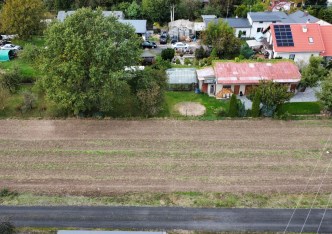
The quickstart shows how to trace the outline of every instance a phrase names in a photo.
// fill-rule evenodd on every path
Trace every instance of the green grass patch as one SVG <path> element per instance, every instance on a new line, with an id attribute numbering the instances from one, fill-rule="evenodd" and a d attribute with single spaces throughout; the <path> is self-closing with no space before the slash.
<path id="1" fill-rule="evenodd" d="M 23 77 L 29 77 L 29 78 L 33 77 L 37 77 L 41 75 L 40 71 L 33 67 L 31 63 L 25 61 L 19 58 L 15 58 L 15 59 L 10 61 L 4 62 L 0 62 L 0 69 L 4 70 L 7 72 L 13 71 L 16 68 L 18 68 Z"/>
<path id="2" fill-rule="evenodd" d="M 292 115 L 302 115 L 319 114 L 321 110 L 321 107 L 319 103 L 317 102 L 295 102 L 291 103 L 285 103 L 281 105 L 278 109 L 278 115 L 283 114 L 287 112 Z"/>
<path id="3" fill-rule="evenodd" d="M 206 94 L 197 94 L 192 91 L 182 91 L 178 92 L 174 91 L 170 91 L 166 92 L 166 104 L 165 109 L 166 109 L 163 114 L 172 117 L 184 117 L 176 110 L 175 105 L 182 102 L 196 102 L 201 104 L 206 107 L 206 111 L 204 115 L 200 117 L 197 118 L 201 119 L 218 119 L 218 113 L 221 108 L 222 108 L 226 111 L 228 111 L 229 106 L 229 102 L 228 101 L 218 100 L 213 97 L 210 97 Z"/>
<path id="4" fill-rule="evenodd" d="M 45 38 L 43 37 L 37 36 L 33 36 L 32 38 L 25 40 L 17 39 L 13 39 L 12 42 L 13 44 L 17 44 L 18 45 L 23 46 L 23 50 L 26 44 L 32 44 L 36 46 L 41 47 L 45 46 Z"/>

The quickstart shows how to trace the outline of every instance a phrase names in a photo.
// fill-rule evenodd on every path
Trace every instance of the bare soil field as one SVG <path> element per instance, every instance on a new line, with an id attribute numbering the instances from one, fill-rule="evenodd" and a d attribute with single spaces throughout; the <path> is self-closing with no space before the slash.
<path id="1" fill-rule="evenodd" d="M 332 155 L 325 151 L 331 150 L 332 121 L 325 120 L 295 121 L 256 120 L 208 121 L 145 120 L 139 121 L 108 120 L 0 120 L 0 188 L 5 187 L 21 192 L 28 192 L 42 194 L 101 195 L 135 192 L 172 192 L 176 191 L 277 193 L 312 193 L 317 190 L 326 171 Z M 332 192 L 332 167 L 322 184 L 321 192 Z"/>

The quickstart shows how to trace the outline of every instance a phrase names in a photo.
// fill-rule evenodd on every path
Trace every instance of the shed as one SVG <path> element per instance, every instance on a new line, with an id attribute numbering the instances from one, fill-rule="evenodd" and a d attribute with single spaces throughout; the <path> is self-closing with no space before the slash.
<path id="1" fill-rule="evenodd" d="M 13 58 L 15 54 L 14 55 L 14 51 L 10 50 L 0 50 L 0 60 L 1 62 L 8 61 Z"/>
<path id="2" fill-rule="evenodd" d="M 197 78 L 196 69 L 194 68 L 174 68 L 170 69 L 167 69 L 166 72 L 168 78 L 169 88 L 171 90 L 194 90 L 194 89 L 197 85 Z"/>
<path id="3" fill-rule="evenodd" d="M 145 49 L 141 56 L 141 57 L 143 60 L 143 65 L 147 65 L 152 64 L 155 62 L 155 58 L 156 56 L 147 49 Z"/>

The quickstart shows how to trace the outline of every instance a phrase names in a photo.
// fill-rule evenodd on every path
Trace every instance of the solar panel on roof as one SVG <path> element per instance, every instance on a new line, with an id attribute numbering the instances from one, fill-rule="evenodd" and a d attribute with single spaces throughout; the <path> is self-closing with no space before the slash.
<path id="1" fill-rule="evenodd" d="M 276 40 L 277 46 L 284 47 L 294 46 L 294 43 L 291 30 L 290 25 L 274 25 L 275 36 Z"/>

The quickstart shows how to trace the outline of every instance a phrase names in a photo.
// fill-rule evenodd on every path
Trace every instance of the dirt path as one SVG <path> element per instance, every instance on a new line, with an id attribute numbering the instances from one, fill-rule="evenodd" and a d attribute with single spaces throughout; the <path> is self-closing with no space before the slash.
<path id="1" fill-rule="evenodd" d="M 181 115 L 186 116 L 200 116 L 204 114 L 206 110 L 205 106 L 201 105 L 200 103 L 192 102 L 183 102 L 176 104 L 176 106 L 174 107 Z"/>
<path id="2" fill-rule="evenodd" d="M 321 160 L 317 161 L 332 130 L 332 121 L 282 121 L 260 120 L 250 121 L 246 120 L 232 121 L 190 121 L 156 120 L 135 121 L 95 120 L 0 120 L 0 187 L 7 187 L 23 191 L 54 194 L 104 194 L 134 192 L 208 191 L 233 192 L 281 192 L 294 193 L 302 192 L 308 180 L 309 185 L 305 192 L 315 191 L 332 155 L 324 153 Z M 332 169 L 327 175 L 322 187 L 322 191 L 332 191 Z M 310 175 L 317 162 L 317 166 L 313 177 L 309 180 Z M 328 148 L 331 152 L 331 142 L 327 143 Z"/>

